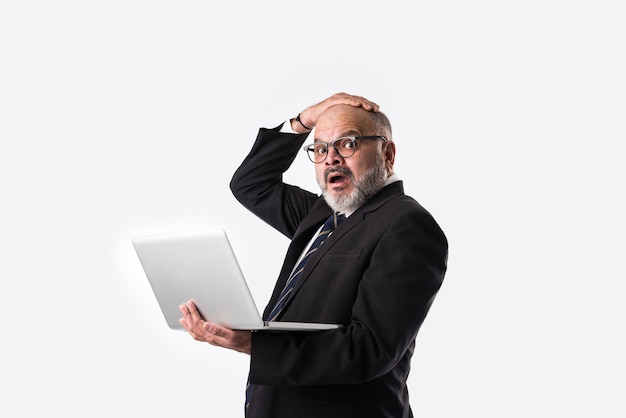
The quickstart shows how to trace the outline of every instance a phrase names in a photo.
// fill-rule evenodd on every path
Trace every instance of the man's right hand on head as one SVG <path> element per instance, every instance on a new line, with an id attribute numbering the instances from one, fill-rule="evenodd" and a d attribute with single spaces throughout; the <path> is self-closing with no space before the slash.
<path id="1" fill-rule="evenodd" d="M 379 110 L 379 106 L 375 103 L 363 97 L 340 92 L 335 94 L 324 100 L 306 109 L 299 114 L 300 122 L 298 122 L 295 118 L 291 120 L 292 129 L 297 132 L 301 133 L 305 133 L 311 130 L 316 125 L 320 115 L 330 108 L 337 105 L 347 105 L 364 108 L 363 109 L 376 112 Z"/>

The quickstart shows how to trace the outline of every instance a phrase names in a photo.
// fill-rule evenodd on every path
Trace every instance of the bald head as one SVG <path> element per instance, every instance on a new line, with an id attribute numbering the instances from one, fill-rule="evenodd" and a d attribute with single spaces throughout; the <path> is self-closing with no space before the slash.
<path id="1" fill-rule="evenodd" d="M 316 125 L 316 138 L 329 140 L 340 136 L 351 135 L 357 136 L 362 135 L 381 135 L 386 137 L 388 141 L 392 141 L 392 134 L 390 122 L 384 113 L 380 112 L 369 111 L 362 108 L 349 105 L 338 105 L 330 108 L 320 115 Z"/>

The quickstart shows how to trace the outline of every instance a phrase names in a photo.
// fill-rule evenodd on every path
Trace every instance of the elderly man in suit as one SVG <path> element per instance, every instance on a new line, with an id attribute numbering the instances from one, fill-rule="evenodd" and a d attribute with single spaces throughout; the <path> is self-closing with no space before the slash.
<path id="1" fill-rule="evenodd" d="M 250 418 L 412 417 L 406 383 L 417 334 L 444 279 L 448 248 L 446 237 L 430 213 L 404 192 L 402 180 L 393 172 L 396 149 L 388 119 L 376 103 L 360 96 L 338 93 L 306 109 L 297 116 L 272 129 L 261 128 L 252 149 L 232 178 L 231 189 L 238 200 L 253 213 L 292 240 L 273 293 L 264 313 L 264 319 L 289 321 L 339 323 L 340 329 L 309 332 L 252 332 L 231 330 L 203 321 L 192 302 L 181 305 L 181 323 L 195 339 L 250 354 L 249 386 L 247 390 L 246 416 Z M 314 142 L 304 147 L 314 167 L 322 196 L 285 183 L 281 180 L 313 129 Z"/>

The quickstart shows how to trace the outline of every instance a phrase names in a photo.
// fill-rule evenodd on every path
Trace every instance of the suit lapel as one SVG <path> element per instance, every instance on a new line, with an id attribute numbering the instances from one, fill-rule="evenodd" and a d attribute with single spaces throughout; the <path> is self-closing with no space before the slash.
<path id="1" fill-rule="evenodd" d="M 385 187 L 381 191 L 345 220 L 324 242 L 306 264 L 304 271 L 294 288 L 283 310 L 287 309 L 289 305 L 294 299 L 306 280 L 307 280 L 325 254 L 332 250 L 333 246 L 347 234 L 351 230 L 355 228 L 364 221 L 368 213 L 376 210 L 395 197 L 404 194 L 402 182 L 398 181 Z M 292 254 L 291 257 L 295 256 L 295 260 L 290 260 L 290 264 L 292 269 L 301 253 L 319 227 L 333 211 L 320 211 L 320 214 L 315 214 L 314 220 L 308 221 L 308 219 L 313 218 L 313 213 L 303 221 L 303 225 L 306 230 L 313 228 L 313 233 L 303 234 L 309 237 L 304 244 L 298 245 L 298 249 L 293 248 L 296 254 Z M 280 275 L 284 277 L 284 270 Z M 294 235 L 294 247 L 296 238 Z M 285 276 L 283 281 L 287 281 Z"/>
<path id="2" fill-rule="evenodd" d="M 278 279 L 269 302 L 264 311 L 264 319 L 276 304 L 282 290 L 286 284 L 287 280 L 301 255 L 310 242 L 314 235 L 327 218 L 332 214 L 332 210 L 327 206 L 323 198 L 320 198 L 300 224 L 295 232 L 291 243 L 289 247 Z"/>

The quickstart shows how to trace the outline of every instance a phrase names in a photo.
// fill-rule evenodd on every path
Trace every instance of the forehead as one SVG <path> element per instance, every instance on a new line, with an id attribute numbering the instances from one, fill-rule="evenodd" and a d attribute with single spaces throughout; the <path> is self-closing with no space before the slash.
<path id="1" fill-rule="evenodd" d="M 373 123 L 369 113 L 361 108 L 345 105 L 331 107 L 319 117 L 315 130 L 315 140 L 326 142 L 330 141 L 341 136 L 354 136 L 375 134 L 373 131 Z"/>

